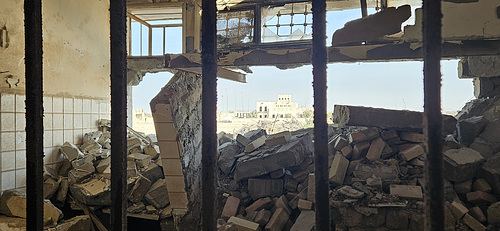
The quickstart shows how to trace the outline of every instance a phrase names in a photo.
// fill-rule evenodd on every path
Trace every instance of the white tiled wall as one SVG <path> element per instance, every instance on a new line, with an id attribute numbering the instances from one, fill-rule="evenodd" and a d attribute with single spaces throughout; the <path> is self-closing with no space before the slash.
<path id="1" fill-rule="evenodd" d="M 66 141 L 81 144 L 83 135 L 88 132 L 95 131 L 98 129 L 98 119 L 110 119 L 110 105 L 108 101 L 78 98 L 50 97 L 44 97 L 44 163 L 55 168 L 62 158 L 58 148 Z M 1 94 L 0 96 L 0 191 L 16 188 L 20 188 L 25 187 L 26 181 L 26 162 L 25 99 L 25 95 Z"/>

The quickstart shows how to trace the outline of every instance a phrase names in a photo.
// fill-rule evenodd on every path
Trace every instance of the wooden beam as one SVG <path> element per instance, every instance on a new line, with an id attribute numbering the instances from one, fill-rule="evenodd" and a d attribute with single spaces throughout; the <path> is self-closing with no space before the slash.
<path id="1" fill-rule="evenodd" d="M 423 60 L 421 43 L 402 42 L 398 44 L 393 43 L 369 45 L 346 46 L 328 47 L 328 63 L 354 62 L 402 61 L 419 60 Z M 293 67 L 310 64 L 311 50 L 310 45 L 297 48 L 291 46 L 288 48 L 267 48 L 263 49 L 253 48 L 247 50 L 219 52 L 218 66 L 266 66 L 273 65 L 282 68 Z M 469 40 L 463 41 L 443 42 L 443 59 L 451 59 L 469 56 L 500 55 L 500 40 Z M 200 54 L 194 53 L 189 54 L 165 54 L 165 67 L 170 68 L 176 68 L 197 67 L 201 66 L 201 58 Z"/>
<path id="2" fill-rule="evenodd" d="M 150 27 L 151 25 L 145 21 L 132 14 L 128 12 L 127 11 L 127 16 L 138 22 L 139 22 L 144 25 Z"/>

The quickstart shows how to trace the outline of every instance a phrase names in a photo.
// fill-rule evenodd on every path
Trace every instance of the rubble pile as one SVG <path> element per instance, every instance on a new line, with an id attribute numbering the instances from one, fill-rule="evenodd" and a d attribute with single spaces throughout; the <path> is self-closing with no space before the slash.
<path id="1" fill-rule="evenodd" d="M 46 225 L 55 225 L 64 215 L 55 205 L 62 207 L 68 202 L 72 210 L 82 210 L 88 215 L 88 211 L 108 213 L 111 202 L 111 188 L 110 184 L 111 174 L 111 135 L 109 131 L 109 120 L 100 120 L 101 130 L 84 134 L 82 146 L 66 142 L 60 147 L 60 151 L 64 158 L 58 170 L 46 166 L 44 170 L 44 189 Z M 129 136 L 127 140 L 127 182 L 128 216 L 152 220 L 156 220 L 171 217 L 170 203 L 160 158 L 159 147 L 146 137 L 130 129 Z M 13 216 L 25 218 L 25 195 L 22 191 L 11 190 L 3 193 L 0 203 L 0 212 L 8 216 Z M 81 219 L 74 218 L 74 224 L 82 224 Z M 92 217 L 92 222 L 100 223 L 96 217 Z M 64 227 L 68 226 L 68 222 L 64 222 Z M 77 229 L 81 231 L 90 229 Z"/>
<path id="2" fill-rule="evenodd" d="M 425 207 L 423 189 L 425 184 L 424 175 L 425 156 L 424 139 L 421 126 L 422 113 L 365 108 L 373 113 L 364 120 L 351 114 L 355 110 L 364 110 L 359 108 L 352 109 L 333 116 L 350 124 L 341 129 L 335 130 L 336 135 L 330 136 L 329 149 L 329 166 L 330 202 L 333 220 L 338 230 L 424 230 Z M 223 196 L 218 230 L 312 230 L 314 225 L 314 179 L 313 146 L 311 134 L 307 132 L 283 132 L 267 136 L 266 130 L 258 129 L 232 139 L 225 134 L 219 134 L 219 188 Z M 451 134 L 443 138 L 445 190 L 445 230 L 494 230 L 500 227 L 500 143 L 500 111 L 496 109 L 500 104 L 500 100 L 487 103 L 482 102 L 482 107 L 468 105 L 456 118 L 444 116 L 445 131 Z M 367 122 L 361 125 L 352 124 L 355 120 Z"/>

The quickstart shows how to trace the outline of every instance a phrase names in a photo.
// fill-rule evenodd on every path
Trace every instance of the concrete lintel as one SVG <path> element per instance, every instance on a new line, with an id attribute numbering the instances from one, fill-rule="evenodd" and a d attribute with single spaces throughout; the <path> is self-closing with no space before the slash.
<path id="1" fill-rule="evenodd" d="M 399 42 L 379 44 L 367 45 L 328 47 L 328 63 L 354 62 L 402 61 L 413 60 L 422 60 L 422 50 L 421 43 Z M 266 66 L 273 65 L 281 68 L 294 67 L 311 63 L 311 49 L 310 46 L 302 48 L 266 48 L 226 52 L 221 52 L 218 63 L 219 66 L 227 66 L 231 67 L 244 66 Z M 468 40 L 466 41 L 449 41 L 443 43 L 443 59 L 449 59 L 467 56 L 492 55 L 500 55 L 500 40 Z M 165 54 L 165 67 L 170 68 L 176 68 L 201 67 L 201 55 L 197 53 L 191 53 L 187 54 Z"/>
<path id="2" fill-rule="evenodd" d="M 458 74 L 460 78 L 477 78 L 496 77 L 500 76 L 500 55 L 493 55 L 491 56 L 485 56 L 465 57 L 460 60 L 458 67 Z"/>
<path id="3" fill-rule="evenodd" d="M 246 74 L 234 71 L 219 67 L 217 71 L 217 77 L 220 78 L 234 81 L 242 83 L 246 83 Z M 203 73 L 201 67 L 190 67 L 186 68 L 177 68 L 177 70 L 180 70 L 199 74 Z"/>

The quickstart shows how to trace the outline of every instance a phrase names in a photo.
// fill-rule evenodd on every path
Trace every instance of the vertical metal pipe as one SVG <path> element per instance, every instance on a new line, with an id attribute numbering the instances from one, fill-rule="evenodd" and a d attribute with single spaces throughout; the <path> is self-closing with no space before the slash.
<path id="1" fill-rule="evenodd" d="M 315 197 L 316 231 L 330 231 L 329 200 L 328 196 L 329 192 L 328 167 L 328 150 L 327 145 L 328 141 L 327 122 L 327 99 L 326 95 L 327 83 L 326 69 L 327 60 L 326 37 L 326 0 L 312 0 L 312 7 L 313 14 L 312 53 L 313 76 L 314 104 L 314 143 L 315 175 Z"/>
<path id="2" fill-rule="evenodd" d="M 381 0 L 381 9 L 382 11 L 387 9 L 388 5 L 387 0 Z"/>
<path id="3" fill-rule="evenodd" d="M 361 8 L 362 17 L 366 17 L 367 15 L 367 4 L 366 0 L 360 0 L 360 4 Z"/>
<path id="4" fill-rule="evenodd" d="M 126 192 L 127 185 L 126 180 L 127 148 L 126 144 L 127 136 L 127 100 L 126 69 L 127 65 L 126 54 L 126 0 L 114 0 L 110 2 L 110 17 L 111 59 L 111 141 L 112 145 L 111 174 L 111 208 L 111 230 L 126 230 L 127 224 L 126 209 L 127 205 Z"/>
<path id="5" fill-rule="evenodd" d="M 26 133 L 26 158 L 27 162 L 26 175 L 27 207 L 26 216 L 27 214 L 27 230 L 43 230 L 43 216 L 44 212 L 43 205 L 43 110 L 43 61 L 42 57 L 43 51 L 42 42 L 43 44 L 42 31 L 42 5 L 41 0 L 24 0 L 25 26 L 25 73 L 26 83 L 25 87 L 26 95 L 26 128 L 30 128 Z"/>
<path id="6" fill-rule="evenodd" d="M 216 153 L 217 151 L 216 120 L 217 82 L 216 81 L 217 69 L 216 56 L 217 58 L 216 35 L 216 0 L 202 0 L 202 230 L 207 231 L 216 231 L 216 217 L 217 213 L 216 208 Z"/>
<path id="7" fill-rule="evenodd" d="M 257 45 L 261 44 L 262 20 L 261 7 L 261 6 L 257 4 L 254 9 L 254 43 Z"/>
<path id="8" fill-rule="evenodd" d="M 425 142 L 426 152 L 426 169 L 425 174 L 426 184 L 425 191 L 426 213 L 426 230 L 444 230 L 444 195 L 443 176 L 442 131 L 441 98 L 441 81 L 440 62 L 442 53 L 441 34 L 441 21 L 442 17 L 441 8 L 441 1 L 429 0 L 423 0 L 423 33 L 424 81 L 424 117 L 423 121 L 424 125 Z"/>

